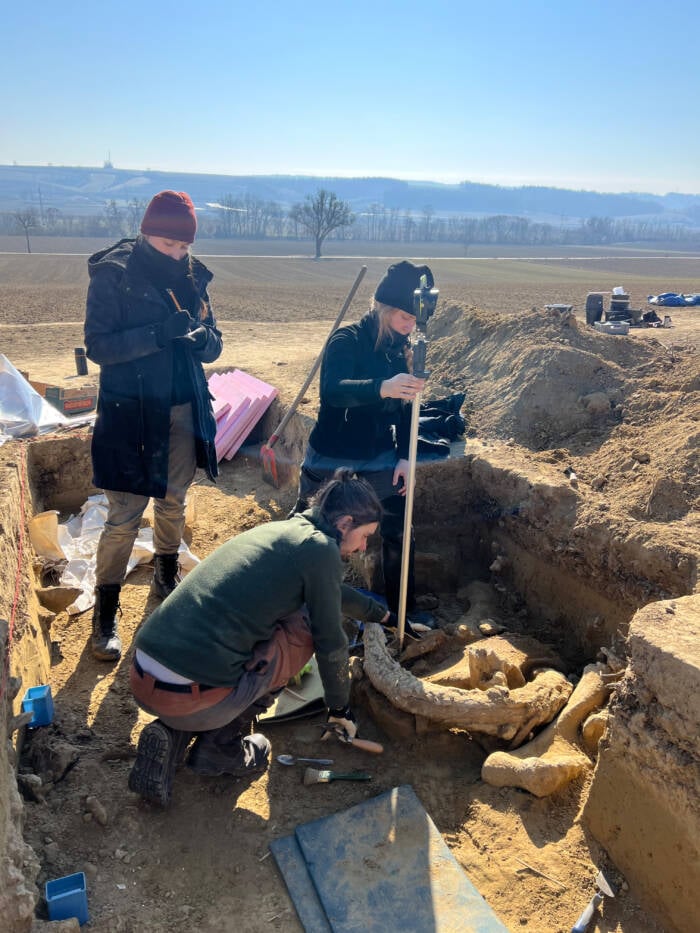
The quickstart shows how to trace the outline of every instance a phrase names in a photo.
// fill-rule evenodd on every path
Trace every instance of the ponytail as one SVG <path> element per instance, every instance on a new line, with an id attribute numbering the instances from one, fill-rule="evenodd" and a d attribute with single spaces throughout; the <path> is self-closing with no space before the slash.
<path id="1" fill-rule="evenodd" d="M 325 522 L 334 526 L 340 517 L 349 515 L 355 527 L 379 522 L 382 516 L 382 506 L 373 488 L 364 480 L 357 477 L 353 470 L 347 467 L 339 467 L 335 472 L 332 478 L 317 492 L 312 501 L 313 506 Z"/>

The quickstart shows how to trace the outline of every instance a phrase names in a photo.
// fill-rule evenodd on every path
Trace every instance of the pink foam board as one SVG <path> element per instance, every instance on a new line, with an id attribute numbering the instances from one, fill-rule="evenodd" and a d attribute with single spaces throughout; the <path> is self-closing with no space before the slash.
<path id="1" fill-rule="evenodd" d="M 216 439 L 217 459 L 232 459 L 250 432 L 278 392 L 276 388 L 236 368 L 233 372 L 213 374 L 209 381 L 210 390 L 217 400 L 229 403 L 229 408 L 218 422 Z"/>
<path id="2" fill-rule="evenodd" d="M 258 397 L 253 399 L 250 410 L 245 414 L 240 433 L 225 455 L 225 459 L 231 459 L 240 448 L 251 431 L 278 392 L 276 388 L 240 370 L 235 370 L 234 374 L 239 384 L 243 385 L 248 392 L 253 396 L 257 393 Z"/>
<path id="3" fill-rule="evenodd" d="M 212 408 L 216 421 L 220 420 L 230 408 L 230 402 L 223 398 L 219 397 L 214 397 L 212 404 Z"/>
<path id="4" fill-rule="evenodd" d="M 221 460 L 240 431 L 240 426 L 250 407 L 250 400 L 246 399 L 241 402 L 237 415 L 218 427 L 215 439 L 218 460 Z"/>

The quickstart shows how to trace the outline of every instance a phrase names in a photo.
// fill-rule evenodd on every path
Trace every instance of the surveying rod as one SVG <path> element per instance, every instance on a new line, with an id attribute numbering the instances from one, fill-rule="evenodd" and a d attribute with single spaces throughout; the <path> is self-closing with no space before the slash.
<path id="1" fill-rule="evenodd" d="M 402 548 L 402 557 L 398 611 L 398 630 L 399 650 L 403 644 L 406 616 L 406 605 L 410 560 L 412 520 L 421 394 L 419 392 L 412 401 L 412 407 L 408 456 L 409 470 L 407 483 Z M 416 319 L 416 339 L 413 345 L 413 375 L 421 379 L 428 379 L 429 373 L 425 368 L 427 345 L 425 334 L 428 321 L 435 309 L 439 290 L 428 286 L 426 274 L 420 277 L 420 287 L 414 291 L 413 306 Z"/>

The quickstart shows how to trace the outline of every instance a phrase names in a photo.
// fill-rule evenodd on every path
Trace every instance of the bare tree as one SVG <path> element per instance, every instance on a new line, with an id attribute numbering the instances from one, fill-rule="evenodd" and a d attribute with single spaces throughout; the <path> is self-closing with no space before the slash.
<path id="1" fill-rule="evenodd" d="M 61 212 L 58 208 L 52 207 L 48 207 L 45 212 L 45 226 L 50 230 L 56 228 L 59 222 Z"/>
<path id="2" fill-rule="evenodd" d="M 348 203 L 339 200 L 335 194 L 320 188 L 314 196 L 308 195 L 303 204 L 294 205 L 289 213 L 291 220 L 305 228 L 314 239 L 315 243 L 315 260 L 320 258 L 323 241 L 334 230 L 352 225 L 356 221 Z"/>
<path id="3" fill-rule="evenodd" d="M 148 204 L 147 200 L 134 197 L 127 202 L 127 222 L 130 233 L 134 235 L 138 232 L 141 220 Z"/>
<path id="4" fill-rule="evenodd" d="M 121 236 L 123 232 L 123 218 L 122 213 L 114 199 L 112 199 L 104 206 L 104 216 L 105 224 L 110 235 L 114 235 Z"/>
<path id="5" fill-rule="evenodd" d="M 422 239 L 426 242 L 430 242 L 433 238 L 433 220 L 435 212 L 431 205 L 428 205 L 423 208 L 423 217 L 420 228 Z"/>
<path id="6" fill-rule="evenodd" d="M 14 217 L 15 223 L 23 229 L 25 234 L 27 248 L 27 252 L 31 254 L 31 249 L 29 235 L 29 230 L 38 225 L 38 220 L 36 212 L 33 207 L 28 207 L 14 212 Z"/>

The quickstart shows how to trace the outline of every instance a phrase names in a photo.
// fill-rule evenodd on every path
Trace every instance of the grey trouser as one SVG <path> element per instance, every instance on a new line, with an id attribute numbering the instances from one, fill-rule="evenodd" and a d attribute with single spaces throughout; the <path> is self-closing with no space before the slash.
<path id="1" fill-rule="evenodd" d="M 309 443 L 301 467 L 299 498 L 308 501 L 321 485 L 331 478 L 338 467 L 349 467 L 360 477 L 370 484 L 381 501 L 398 494 L 398 488 L 392 484 L 393 475 L 398 459 L 396 449 L 386 450 L 370 459 L 352 458 L 335 458 L 318 453 Z"/>
<path id="2" fill-rule="evenodd" d="M 235 687 L 227 688 L 206 687 L 198 684 L 167 686 L 141 670 L 135 655 L 130 673 L 130 683 L 133 695 L 140 707 L 158 718 L 168 726 L 179 731 L 200 732 L 220 729 L 246 714 L 257 715 L 272 705 L 274 694 L 282 690 L 290 678 L 300 671 L 313 654 L 314 648 L 306 609 L 302 608 L 279 620 L 270 640 L 256 644 L 252 656 Z"/>
<path id="3" fill-rule="evenodd" d="M 397 487 L 392 484 L 394 469 L 364 470 L 356 462 L 349 464 L 359 476 L 371 485 L 381 502 L 383 513 L 380 523 L 380 532 L 382 540 L 382 569 L 384 581 L 384 593 L 390 611 L 398 612 L 402 567 L 403 533 L 406 503 L 405 497 L 397 494 Z M 309 447 L 301 467 L 299 485 L 299 496 L 291 514 L 306 509 L 311 498 L 325 481 L 333 475 L 334 469 L 323 463 L 324 459 Z M 412 530 L 409 555 L 406 606 L 408 611 L 415 610 L 415 549 Z"/>
<path id="4" fill-rule="evenodd" d="M 170 408 L 170 423 L 167 491 L 164 498 L 154 498 L 154 523 L 153 534 L 155 554 L 174 554 L 178 552 L 184 530 L 186 494 L 196 472 L 196 458 L 191 403 Z M 96 585 L 123 583 L 128 562 L 149 497 L 126 492 L 104 490 L 109 505 L 108 516 L 98 544 L 96 559 Z"/>

